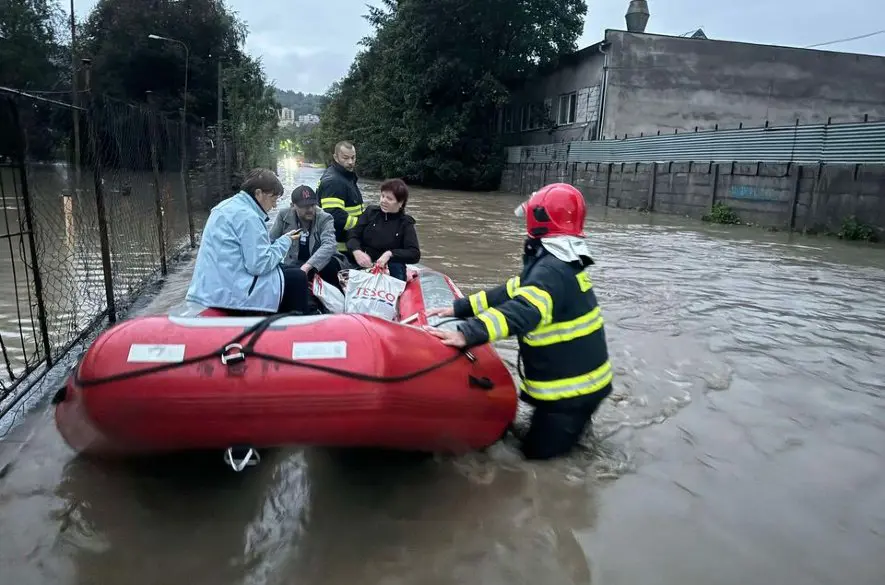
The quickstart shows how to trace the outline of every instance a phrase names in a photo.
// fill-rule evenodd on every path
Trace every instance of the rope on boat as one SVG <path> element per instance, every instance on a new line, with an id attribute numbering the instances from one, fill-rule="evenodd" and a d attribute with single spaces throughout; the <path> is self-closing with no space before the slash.
<path id="1" fill-rule="evenodd" d="M 452 356 L 430 365 L 405 374 L 394 376 L 380 376 L 360 373 L 333 367 L 286 358 L 255 351 L 254 346 L 263 334 L 274 322 L 286 317 L 301 315 L 297 313 L 283 313 L 269 316 L 254 325 L 235 337 L 221 349 L 173 363 L 168 363 L 104 377 L 84 379 L 79 376 L 79 366 L 75 367 L 73 378 L 75 384 L 85 388 L 132 379 L 184 367 L 219 358 L 224 365 L 231 365 L 244 361 L 249 356 L 275 363 L 306 368 L 359 381 L 385 383 L 397 383 L 411 380 L 427 374 L 455 362 L 463 356 L 475 364 L 477 359 L 473 353 L 466 349 L 461 349 Z M 495 385 L 489 378 L 468 375 L 470 384 L 483 390 L 491 390 Z M 52 401 L 55 404 L 64 400 L 65 390 L 63 387 Z M 458 319 L 449 319 L 442 322 L 454 321 Z"/>
<path id="2" fill-rule="evenodd" d="M 260 462 L 261 458 L 258 450 L 251 447 L 229 447 L 224 454 L 224 461 L 236 472 L 242 472 L 247 466 L 255 466 Z M 243 457 L 237 457 L 234 453 L 234 449 L 244 451 Z"/>

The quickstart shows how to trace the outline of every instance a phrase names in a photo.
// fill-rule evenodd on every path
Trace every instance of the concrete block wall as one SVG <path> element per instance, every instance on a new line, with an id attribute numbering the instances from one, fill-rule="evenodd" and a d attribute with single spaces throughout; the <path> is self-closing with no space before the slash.
<path id="1" fill-rule="evenodd" d="M 559 163 L 507 164 L 502 177 L 501 190 L 528 195 L 543 185 L 555 182 L 569 182 L 581 190 L 589 204 L 620 208 L 653 211 L 699 218 L 710 212 L 715 203 L 721 202 L 733 209 L 744 223 L 792 230 L 838 232 L 845 218 L 855 216 L 858 221 L 876 228 L 880 239 L 885 239 L 885 165 L 765 163 L 711 163 L 707 162 L 677 163 Z"/>

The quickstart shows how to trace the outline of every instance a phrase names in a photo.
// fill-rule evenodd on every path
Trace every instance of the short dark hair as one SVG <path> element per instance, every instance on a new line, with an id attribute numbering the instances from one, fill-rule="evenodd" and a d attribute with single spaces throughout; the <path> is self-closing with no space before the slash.
<path id="1" fill-rule="evenodd" d="M 345 148 L 350 149 L 354 149 L 353 143 L 345 140 L 346 141 L 340 141 L 336 143 L 334 147 L 333 154 L 338 154 L 339 150 Z"/>
<path id="2" fill-rule="evenodd" d="M 256 190 L 259 189 L 266 193 L 272 193 L 275 195 L 282 195 L 284 191 L 283 185 L 275 173 L 268 169 L 259 167 L 251 170 L 246 176 L 241 186 L 241 190 L 254 197 Z"/>
<path id="3" fill-rule="evenodd" d="M 393 179 L 388 179 L 381 183 L 379 190 L 382 192 L 387 191 L 392 193 L 398 202 L 402 203 L 404 208 L 409 198 L 409 191 L 407 186 L 403 179 L 395 178 Z"/>

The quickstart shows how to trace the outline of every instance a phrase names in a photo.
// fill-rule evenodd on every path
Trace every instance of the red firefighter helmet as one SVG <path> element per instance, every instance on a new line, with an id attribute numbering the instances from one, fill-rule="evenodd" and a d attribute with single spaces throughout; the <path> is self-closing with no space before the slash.
<path id="1" fill-rule="evenodd" d="M 515 215 L 526 218 L 526 228 L 528 236 L 532 238 L 540 238 L 558 236 L 569 236 L 586 237 L 583 229 L 586 213 L 585 200 L 580 191 L 571 185 L 563 183 L 555 183 L 543 187 L 532 194 L 531 198 L 517 208 Z"/>

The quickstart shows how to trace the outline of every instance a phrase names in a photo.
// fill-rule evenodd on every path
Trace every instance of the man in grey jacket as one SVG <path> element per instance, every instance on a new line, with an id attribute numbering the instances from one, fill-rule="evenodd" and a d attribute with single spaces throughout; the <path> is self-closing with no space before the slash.
<path id="1" fill-rule="evenodd" d="M 271 240 L 278 236 L 293 230 L 302 230 L 298 241 L 292 245 L 286 257 L 283 261 L 284 265 L 298 266 L 307 274 L 309 281 L 317 271 L 323 280 L 341 289 L 337 273 L 344 267 L 343 256 L 336 251 L 336 240 L 333 217 L 317 206 L 318 202 L 316 193 L 309 186 L 301 185 L 292 191 L 290 207 L 279 212 L 270 231 Z"/>

